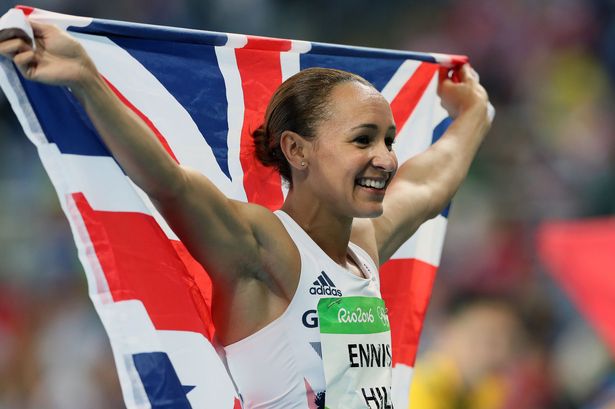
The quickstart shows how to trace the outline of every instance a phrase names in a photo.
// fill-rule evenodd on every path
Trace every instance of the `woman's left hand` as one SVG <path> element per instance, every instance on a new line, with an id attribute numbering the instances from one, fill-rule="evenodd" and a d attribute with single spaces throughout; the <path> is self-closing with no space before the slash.
<path id="1" fill-rule="evenodd" d="M 479 82 L 479 77 L 475 70 L 474 71 L 468 63 L 454 69 L 453 78 L 448 78 L 447 71 L 441 76 L 438 89 L 438 93 L 441 98 L 443 106 L 452 118 L 456 118 L 465 112 L 472 111 L 483 112 L 486 120 L 489 120 L 488 115 L 489 99 L 486 91 Z"/>

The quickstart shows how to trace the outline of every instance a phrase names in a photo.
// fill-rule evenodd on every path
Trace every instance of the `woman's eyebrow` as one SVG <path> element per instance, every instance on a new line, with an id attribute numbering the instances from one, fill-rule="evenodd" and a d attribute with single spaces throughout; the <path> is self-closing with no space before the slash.
<path id="1" fill-rule="evenodd" d="M 353 130 L 361 128 L 367 128 L 369 129 L 378 130 L 379 128 L 376 124 L 370 123 L 366 123 L 354 127 L 350 130 Z M 396 127 L 395 125 L 391 125 L 388 129 L 387 131 L 396 131 Z"/>
<path id="2" fill-rule="evenodd" d="M 366 123 L 353 127 L 352 130 L 353 130 L 361 128 L 365 128 L 377 130 L 378 128 L 379 127 L 375 124 L 370 123 Z"/>

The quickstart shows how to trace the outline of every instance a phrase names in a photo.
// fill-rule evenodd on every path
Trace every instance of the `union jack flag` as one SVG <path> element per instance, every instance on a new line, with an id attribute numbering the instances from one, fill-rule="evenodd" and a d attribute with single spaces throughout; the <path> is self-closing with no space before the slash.
<path id="1" fill-rule="evenodd" d="M 281 206 L 286 192 L 279 175 L 255 160 L 249 134 L 261 124 L 267 103 L 281 82 L 302 69 L 315 66 L 337 68 L 357 73 L 372 83 L 390 103 L 398 130 L 395 150 L 401 162 L 426 149 L 444 133 L 450 121 L 436 93 L 439 69 L 466 62 L 464 57 L 363 48 L 235 34 L 226 34 L 70 16 L 32 8 L 19 7 L 33 21 L 55 24 L 66 30 L 84 46 L 104 78 L 123 103 L 141 117 L 177 162 L 201 171 L 229 197 L 260 204 L 274 210 Z M 48 86 L 24 80 L 9 60 L 1 60 L 0 83 L 29 139 L 35 144 L 68 218 L 88 282 L 89 294 L 109 336 L 127 408 L 240 408 L 236 392 L 218 353 L 210 314 L 211 284 L 206 272 L 190 255 L 144 193 L 126 175 L 102 142 L 84 111 L 68 88 Z M 420 333 L 442 247 L 447 220 L 447 212 L 425 223 L 381 270 L 382 294 L 388 307 L 392 331 L 394 370 L 393 399 L 396 407 L 405 408 Z"/>

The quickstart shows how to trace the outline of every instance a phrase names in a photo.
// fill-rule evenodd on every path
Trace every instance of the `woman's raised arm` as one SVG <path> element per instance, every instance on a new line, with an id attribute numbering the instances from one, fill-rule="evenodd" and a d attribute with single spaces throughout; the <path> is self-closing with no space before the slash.
<path id="1" fill-rule="evenodd" d="M 465 178 L 471 163 L 490 126 L 488 95 L 479 82 L 477 74 L 466 64 L 459 69 L 459 83 L 443 77 L 438 88 L 444 106 L 454 120 L 440 140 L 423 153 L 411 158 L 401 166 L 388 189 L 384 200 L 382 216 L 373 220 L 374 228 L 380 263 L 384 263 L 416 230 L 423 222 L 438 215 L 449 202 Z"/>
<path id="2" fill-rule="evenodd" d="M 98 73 L 94 64 L 80 44 L 63 31 L 51 25 L 32 23 L 37 46 L 35 51 L 28 41 L 21 38 L 14 38 L 0 42 L 0 54 L 12 59 L 22 74 L 28 79 L 52 85 L 68 86 L 85 109 L 104 142 L 130 178 L 149 195 L 170 225 L 191 252 L 206 268 L 214 280 L 232 280 L 242 275 L 252 275 L 262 271 L 261 247 L 268 239 L 259 236 L 265 234 L 260 226 L 274 216 L 264 209 L 228 199 L 206 178 L 197 172 L 186 169 L 176 163 L 167 153 L 153 133 L 143 121 L 120 101 Z"/>

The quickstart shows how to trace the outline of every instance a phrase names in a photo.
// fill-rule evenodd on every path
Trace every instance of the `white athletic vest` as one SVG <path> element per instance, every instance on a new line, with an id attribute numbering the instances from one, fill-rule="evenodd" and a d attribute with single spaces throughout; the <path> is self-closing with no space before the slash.
<path id="1" fill-rule="evenodd" d="M 228 369 L 238 389 L 245 409 L 309 409 L 324 408 L 325 381 L 320 348 L 320 335 L 316 309 L 320 297 L 358 296 L 381 297 L 378 270 L 366 251 L 349 242 L 349 253 L 368 279 L 359 277 L 335 263 L 308 235 L 291 217 L 282 211 L 276 211 L 276 215 L 280 219 L 299 250 L 301 259 L 301 270 L 298 288 L 286 311 L 278 318 L 259 331 L 239 341 L 225 347 Z"/>

